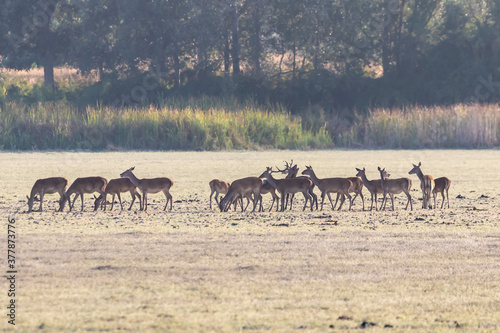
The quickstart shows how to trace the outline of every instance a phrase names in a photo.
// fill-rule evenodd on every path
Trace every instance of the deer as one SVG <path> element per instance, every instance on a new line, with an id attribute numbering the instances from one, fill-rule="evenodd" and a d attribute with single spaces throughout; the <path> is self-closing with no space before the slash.
<path id="1" fill-rule="evenodd" d="M 387 194 L 390 194 L 392 204 L 392 208 L 394 212 L 394 195 L 404 192 L 408 199 L 407 204 L 405 210 L 407 210 L 409 204 L 413 211 L 411 196 L 409 192 L 411 188 L 412 184 L 412 180 L 408 178 L 389 179 L 388 177 L 390 176 L 385 169 L 378 168 L 380 174 L 381 180 L 381 184 L 384 192 L 381 206 L 381 210 L 385 210 L 386 204 L 386 199 Z"/>
<path id="2" fill-rule="evenodd" d="M 365 210 L 364 199 L 362 191 L 364 185 L 362 179 L 357 176 L 353 177 L 347 177 L 347 179 L 351 181 L 352 185 L 349 190 L 349 193 L 355 193 L 355 195 L 352 199 L 352 204 L 354 204 L 354 202 L 358 195 L 361 197 L 363 207 L 363 211 Z M 341 194 L 338 191 L 333 209 L 335 209 L 336 205 Z"/>
<path id="3" fill-rule="evenodd" d="M 171 179 L 165 177 L 155 178 L 150 178 L 138 179 L 132 171 L 136 168 L 131 166 L 131 168 L 121 173 L 120 177 L 124 178 L 128 178 L 142 193 L 142 210 L 146 211 L 148 206 L 147 199 L 148 193 L 153 193 L 163 192 L 166 198 L 166 204 L 163 210 L 165 211 L 170 201 L 169 211 L 171 211 L 173 202 L 172 196 L 169 192 L 174 183 Z"/>
<path id="4" fill-rule="evenodd" d="M 301 173 L 304 175 L 308 175 L 314 184 L 320 189 L 321 193 L 322 200 L 321 207 L 321 211 L 323 208 L 325 197 L 327 194 L 329 199 L 333 210 L 334 208 L 330 193 L 341 193 L 342 195 L 341 201 L 338 210 L 340 210 L 345 200 L 345 195 L 349 200 L 349 211 L 351 210 L 352 204 L 352 198 L 349 193 L 352 183 L 349 179 L 345 178 L 329 178 L 319 179 L 311 166 L 306 166 L 306 170 Z"/>
<path id="5" fill-rule="evenodd" d="M 267 167 L 263 174 L 259 178 L 264 178 L 280 193 L 281 197 L 281 205 L 280 212 L 285 212 L 285 201 L 288 194 L 292 194 L 301 192 L 304 195 L 305 201 L 303 212 L 307 206 L 308 201 L 312 202 L 311 203 L 311 211 L 313 210 L 312 199 L 309 192 L 313 184 L 311 180 L 306 178 L 295 178 L 275 179 L 272 175 L 272 167 Z"/>
<path id="6" fill-rule="evenodd" d="M 217 204 L 218 206 L 219 204 L 218 195 L 221 194 L 227 194 L 228 191 L 231 184 L 231 183 L 218 179 L 214 179 L 209 182 L 210 190 L 211 188 L 210 201 L 210 209 L 212 209 L 212 197 L 215 192 L 215 200 Z"/>
<path id="7" fill-rule="evenodd" d="M 409 174 L 416 174 L 419 179 L 421 183 L 421 187 L 423 195 L 423 199 L 422 206 L 423 209 L 431 208 L 430 205 L 431 193 L 435 186 L 435 182 L 432 176 L 430 175 L 424 175 L 420 167 L 421 167 L 421 163 L 420 161 L 418 165 L 413 164 L 413 168 L 409 171 Z"/>
<path id="8" fill-rule="evenodd" d="M 284 161 L 285 165 L 285 169 L 281 170 L 277 167 L 276 168 L 276 169 L 283 174 L 286 174 L 285 178 L 288 179 L 293 178 L 297 178 L 297 174 L 298 174 L 299 169 L 297 165 L 293 165 L 293 160 L 291 160 L 290 164 L 286 161 Z M 314 189 L 315 185 L 313 184 L 309 192 L 312 198 L 312 205 L 316 204 L 316 210 L 318 210 L 318 204 L 317 195 L 314 193 Z M 292 210 L 292 206 L 293 202 L 294 194 L 288 194 L 286 199 L 285 200 L 285 209 L 286 211 L 288 205 L 288 201 L 290 201 L 290 210 Z M 304 176 L 303 176 L 299 176 L 298 178 L 309 178 Z M 290 200 L 287 199 L 290 198 Z"/>
<path id="9" fill-rule="evenodd" d="M 441 209 L 443 209 L 445 198 L 445 193 L 443 192 L 446 192 L 447 207 L 449 208 L 449 201 L 448 190 L 450 186 L 451 182 L 451 180 L 446 177 L 439 177 L 441 178 L 436 178 L 434 181 L 435 185 L 432 192 L 433 192 L 434 202 L 434 207 L 436 207 L 436 199 L 437 193 L 441 193 L 442 197 L 442 202 Z"/>
<path id="10" fill-rule="evenodd" d="M 80 195 L 81 199 L 81 212 L 84 208 L 84 193 L 93 193 L 97 192 L 104 196 L 107 181 L 105 178 L 96 176 L 98 177 L 90 177 L 78 178 L 75 180 L 64 194 L 64 197 L 61 201 L 61 212 L 64 208 L 66 200 L 69 202 L 69 211 L 72 211 L 76 200 Z M 71 203 L 70 196 L 75 193 L 76 195 Z"/>
<path id="11" fill-rule="evenodd" d="M 33 186 L 29 198 L 27 195 L 28 203 L 28 212 L 31 212 L 33 207 L 34 201 L 40 201 L 40 205 L 39 210 L 41 213 L 43 210 L 43 200 L 45 194 L 51 194 L 58 193 L 60 196 L 59 205 L 62 202 L 66 188 L 68 184 L 68 179 L 61 177 L 49 177 L 51 178 L 38 179 Z M 58 210 L 62 212 L 61 205 Z M 36 197 L 37 193 L 40 197 L 39 199 Z"/>
<path id="12" fill-rule="evenodd" d="M 260 206 L 259 211 L 261 210 L 262 202 L 262 197 L 260 193 L 261 188 L 263 184 L 263 180 L 258 177 L 247 177 L 245 178 L 239 179 L 232 182 L 230 186 L 226 195 L 220 200 L 219 205 L 221 212 L 225 212 L 229 209 L 230 205 L 234 202 L 238 202 L 239 199 L 241 199 L 241 208 L 243 213 L 243 198 L 250 198 L 253 194 L 253 200 L 252 198 L 254 204 L 252 212 L 254 212 L 260 200 Z"/>
<path id="13" fill-rule="evenodd" d="M 98 209 L 99 205 L 103 206 L 104 211 L 106 211 L 107 205 L 107 196 L 108 194 L 112 195 L 111 207 L 110 210 L 113 210 L 115 195 L 117 196 L 122 210 L 123 210 L 123 206 L 120 193 L 125 192 L 130 192 L 132 197 L 132 201 L 128 210 L 132 210 L 131 209 L 137 197 L 139 199 L 140 209 L 142 206 L 141 195 L 138 193 L 137 188 L 128 178 L 119 178 L 110 180 L 106 186 L 104 195 L 101 194 L 98 198 L 94 195 L 95 202 L 94 203 L 94 212 Z"/>
<path id="14" fill-rule="evenodd" d="M 375 202 L 375 207 L 378 212 L 377 203 L 377 194 L 382 194 L 384 193 L 380 179 L 370 180 L 368 180 L 366 176 L 366 172 L 365 168 L 361 169 L 356 168 L 357 172 L 356 176 L 361 178 L 362 181 L 364 186 L 368 189 L 371 194 L 371 202 L 370 211 L 372 211 L 374 202 Z"/>

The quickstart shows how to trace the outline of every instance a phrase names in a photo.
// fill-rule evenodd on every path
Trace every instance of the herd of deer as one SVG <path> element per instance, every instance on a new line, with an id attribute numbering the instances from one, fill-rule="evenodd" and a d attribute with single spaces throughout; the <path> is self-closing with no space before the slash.
<path id="1" fill-rule="evenodd" d="M 293 159 L 291 163 L 285 162 L 285 169 L 273 171 L 270 166 L 258 177 L 248 177 L 236 180 L 231 183 L 218 179 L 210 180 L 210 209 L 212 209 L 212 197 L 215 192 L 215 200 L 221 211 L 228 211 L 232 204 L 235 210 L 239 203 L 243 212 L 253 201 L 253 211 L 257 210 L 262 211 L 262 195 L 270 193 L 273 199 L 269 212 L 273 207 L 276 201 L 276 211 L 285 211 L 288 207 L 288 201 L 292 210 L 293 198 L 296 193 L 302 193 L 305 199 L 304 211 L 309 203 L 312 212 L 314 205 L 318 210 L 318 200 L 313 190 L 317 186 L 321 192 L 321 209 L 322 211 L 326 194 L 334 211 L 340 197 L 340 210 L 347 196 L 349 200 L 349 211 L 355 199 L 360 195 L 365 210 L 362 188 L 366 187 L 371 194 L 371 212 L 374 203 L 377 211 L 377 194 L 383 194 L 383 199 L 379 209 L 385 210 L 387 195 L 391 197 L 392 207 L 394 211 L 394 195 L 404 192 L 408 199 L 405 209 L 413 209 L 410 191 L 412 184 L 412 180 L 408 178 L 391 179 L 387 171 L 378 167 L 381 179 L 367 180 L 365 168 L 361 169 L 356 168 L 357 172 L 356 177 L 340 178 L 318 178 L 310 165 L 306 167 L 301 176 L 298 176 L 299 167 L 293 164 Z M 100 193 L 99 197 L 94 196 L 94 210 L 107 207 L 107 194 L 112 195 L 111 206 L 112 211 L 115 196 L 117 196 L 122 210 L 123 208 L 120 193 L 130 192 L 132 199 L 129 209 L 131 209 L 136 199 L 139 199 L 140 210 L 147 210 L 147 194 L 163 192 L 167 200 L 164 209 L 172 210 L 172 196 L 169 191 L 173 184 L 172 180 L 165 178 L 138 179 L 133 173 L 134 166 L 120 174 L 121 178 L 113 179 L 109 181 L 102 177 L 95 177 L 77 178 L 67 190 L 68 180 L 61 177 L 54 177 L 36 180 L 28 200 L 28 212 L 32 212 L 34 201 L 40 201 L 39 211 L 42 211 L 44 195 L 49 194 L 60 193 L 59 211 L 63 211 L 65 204 L 69 201 L 69 211 L 73 209 L 76 199 L 81 196 L 81 211 L 84 206 L 83 193 Z M 447 205 L 449 209 L 448 191 L 451 181 L 445 177 L 435 179 L 431 176 L 422 174 L 420 162 L 408 174 L 416 174 L 420 180 L 423 194 L 423 209 L 436 207 L 436 195 L 441 192 L 442 200 L 441 208 L 443 208 L 446 194 Z M 275 179 L 273 173 L 287 174 L 284 179 Z M 336 193 L 337 197 L 334 204 L 331 197 L 331 193 Z M 431 205 L 431 192 L 434 198 L 434 205 Z M 247 202 L 245 209 L 242 202 L 246 198 Z M 224 197 L 219 200 L 218 195 L 224 193 Z M 73 202 L 69 198 L 74 194 Z M 276 193 L 280 193 L 281 201 Z M 355 193 L 354 198 L 349 193 Z"/>

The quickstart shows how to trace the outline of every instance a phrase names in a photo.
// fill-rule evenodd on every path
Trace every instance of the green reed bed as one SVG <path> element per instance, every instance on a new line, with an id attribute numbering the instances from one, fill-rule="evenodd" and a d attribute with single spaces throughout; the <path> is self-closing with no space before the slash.
<path id="1" fill-rule="evenodd" d="M 283 111 L 270 112 L 248 104 L 238 110 L 230 111 L 211 107 L 205 110 L 200 108 L 187 106 L 181 109 L 166 107 L 127 108 L 89 107 L 82 111 L 62 103 L 46 103 L 29 106 L 13 103 L 7 103 L 0 109 L 0 149 L 16 150 L 47 149 L 80 149 L 97 150 L 120 149 L 175 150 L 206 150 L 276 148 L 280 149 L 301 148 L 325 148 L 331 146 L 331 138 L 324 128 L 315 133 L 302 129 L 301 118 L 295 118 Z"/>
<path id="2" fill-rule="evenodd" d="M 491 148 L 500 146 L 500 107 L 496 105 L 472 105 L 459 104 L 448 107 L 413 107 L 395 110 L 377 109 L 371 112 L 363 124 L 352 128 L 346 141 L 357 142 L 366 147 L 389 148 Z"/>

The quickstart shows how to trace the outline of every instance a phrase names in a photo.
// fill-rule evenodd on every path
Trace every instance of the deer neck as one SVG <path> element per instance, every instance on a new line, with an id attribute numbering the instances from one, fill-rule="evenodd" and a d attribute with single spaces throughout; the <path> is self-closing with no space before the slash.
<path id="1" fill-rule="evenodd" d="M 141 186 L 140 185 L 140 180 L 131 172 L 130 172 L 126 175 L 127 179 L 128 177 L 132 183 L 137 187 Z"/>
<path id="2" fill-rule="evenodd" d="M 423 173 L 420 168 L 418 168 L 416 173 L 421 182 L 425 181 L 424 180 L 424 176 Z"/>
<path id="3" fill-rule="evenodd" d="M 319 187 L 319 182 L 320 184 L 319 178 L 315 175 L 314 171 L 310 170 L 310 171 L 309 175 L 311 180 L 315 185 Z"/>
<path id="4" fill-rule="evenodd" d="M 368 180 L 365 173 L 361 173 L 361 178 L 364 185 L 368 188 L 368 187 L 372 187 L 373 184 L 372 181 Z"/>
<path id="5" fill-rule="evenodd" d="M 277 182 L 275 178 L 269 173 L 268 172 L 268 177 L 266 177 L 266 179 L 270 185 L 274 187 L 274 188 L 278 188 Z"/>

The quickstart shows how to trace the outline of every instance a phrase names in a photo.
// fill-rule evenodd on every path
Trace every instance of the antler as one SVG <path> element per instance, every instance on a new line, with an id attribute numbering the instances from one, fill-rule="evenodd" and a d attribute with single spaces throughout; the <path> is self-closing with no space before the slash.
<path id="1" fill-rule="evenodd" d="M 277 172 L 281 172 L 282 174 L 289 173 L 293 165 L 293 158 L 289 164 L 287 161 L 284 161 L 285 165 L 285 169 L 282 170 L 280 169 L 276 166 Z"/>

